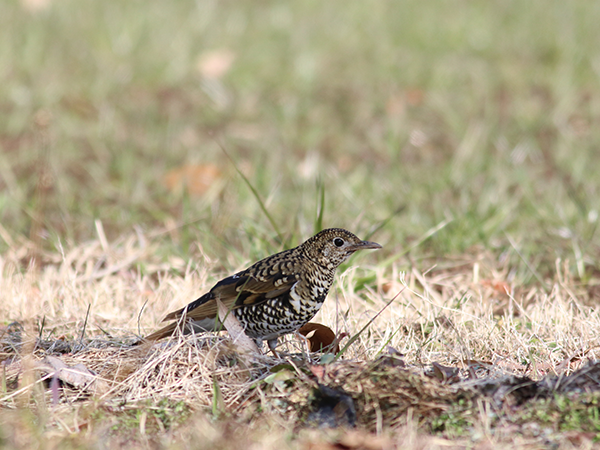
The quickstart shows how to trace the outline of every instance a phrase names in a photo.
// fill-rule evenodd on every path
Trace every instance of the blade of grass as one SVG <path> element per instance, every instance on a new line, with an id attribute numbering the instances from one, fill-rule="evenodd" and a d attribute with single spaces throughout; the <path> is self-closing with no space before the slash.
<path id="1" fill-rule="evenodd" d="M 511 237 L 511 236 L 506 233 L 504 233 L 508 240 L 511 245 L 519 257 L 520 257 L 527 267 L 544 288 L 546 291 L 550 288 L 535 269 L 520 252 L 515 242 Z"/>
<path id="2" fill-rule="evenodd" d="M 393 297 L 378 311 L 376 315 L 371 318 L 367 323 L 359 332 L 352 336 L 346 344 L 336 355 L 335 360 L 338 360 L 347 350 L 360 336 L 363 332 L 367 330 L 370 326 L 382 313 L 392 302 L 396 300 L 396 298 L 406 289 L 404 287 Z"/>
<path id="3" fill-rule="evenodd" d="M 430 238 L 454 220 L 455 219 L 447 219 L 441 222 L 437 225 L 431 228 L 409 247 L 400 252 L 392 255 L 380 263 L 379 262 L 379 266 L 384 267 L 388 266 L 395 261 L 400 257 L 408 253 L 417 247 Z"/>
<path id="4" fill-rule="evenodd" d="M 91 303 L 89 303 L 88 306 L 85 319 L 81 333 L 80 338 L 80 344 L 84 345 L 83 344 L 83 341 L 85 334 L 86 329 L 89 317 L 91 307 Z"/>
<path id="5" fill-rule="evenodd" d="M 380 348 L 375 354 L 373 359 L 375 359 L 379 357 L 382 353 L 384 349 L 386 349 L 392 340 L 396 335 L 403 327 L 405 325 L 399 325 L 395 330 L 389 337 L 381 346 Z"/>
<path id="6" fill-rule="evenodd" d="M 271 215 L 268 211 L 258 192 L 249 180 L 243 173 L 239 168 L 234 159 L 230 155 L 225 148 L 219 141 L 215 139 L 215 140 L 221 149 L 225 154 L 231 162 L 234 167 L 236 171 L 244 181 L 251 191 L 253 195 L 257 201 L 261 209 L 269 221 L 274 230 L 278 236 L 279 243 L 285 246 L 286 242 L 276 223 Z"/>
<path id="7" fill-rule="evenodd" d="M 374 226 L 369 233 L 365 236 L 364 240 L 368 240 L 376 233 L 391 221 L 394 217 L 402 212 L 406 209 L 406 205 L 401 205 L 395 210 L 387 217 Z"/>
<path id="8" fill-rule="evenodd" d="M 317 180 L 317 196 L 318 194 L 317 203 L 317 214 L 314 227 L 315 234 L 323 229 L 323 218 L 325 206 L 325 189 L 323 181 L 319 177 Z"/>
<path id="9" fill-rule="evenodd" d="M 138 314 L 137 320 L 138 334 L 140 338 L 142 336 L 141 329 L 141 317 L 146 306 L 148 302 L 148 299 L 146 299 L 146 300 L 142 306 Z"/>
<path id="10" fill-rule="evenodd" d="M 214 420 L 220 417 L 223 410 L 223 398 L 221 390 L 216 377 L 213 377 L 213 385 L 212 408 L 212 413 Z"/>
<path id="11" fill-rule="evenodd" d="M 7 392 L 7 388 L 6 373 L 6 366 L 4 365 L 1 367 L 3 368 L 2 372 L 2 376 L 0 386 L 1 391 L 0 391 L 4 396 Z"/>
<path id="12" fill-rule="evenodd" d="M 42 341 L 42 337 L 45 326 L 46 321 L 46 317 L 45 314 L 42 318 L 41 323 L 39 326 L 38 340 Z"/>

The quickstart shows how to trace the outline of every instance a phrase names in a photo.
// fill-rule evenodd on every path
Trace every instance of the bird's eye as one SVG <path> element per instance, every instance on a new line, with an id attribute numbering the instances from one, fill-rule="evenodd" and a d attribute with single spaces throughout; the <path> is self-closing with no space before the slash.
<path id="1" fill-rule="evenodd" d="M 335 238 L 333 241 L 333 242 L 336 247 L 340 247 L 344 244 L 344 240 L 340 238 Z"/>

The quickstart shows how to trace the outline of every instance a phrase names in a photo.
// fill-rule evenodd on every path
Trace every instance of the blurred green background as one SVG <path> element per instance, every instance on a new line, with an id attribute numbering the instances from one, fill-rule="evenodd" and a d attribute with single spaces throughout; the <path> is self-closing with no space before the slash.
<path id="1" fill-rule="evenodd" d="M 582 279 L 593 275 L 600 253 L 597 230 L 600 189 L 600 3 L 584 1 L 434 1 L 406 0 L 401 2 L 233 1 L 11 0 L 0 3 L 0 224 L 12 239 L 26 238 L 49 250 L 66 243 L 72 245 L 97 236 L 94 221 L 100 219 L 109 240 L 130 232 L 135 225 L 149 231 L 178 227 L 163 237 L 164 251 L 193 257 L 196 241 L 214 258 L 234 250 L 247 257 L 257 257 L 310 236 L 318 226 L 341 226 L 383 243 L 386 250 L 373 257 L 390 262 L 410 249 L 413 258 L 491 251 L 499 257 L 506 254 L 523 273 L 523 282 L 535 281 L 522 259 L 544 274 L 554 268 L 556 258 L 569 259 L 571 270 Z M 281 239 L 236 168 L 249 179 L 282 235 Z M 0 249 L 7 249 L 6 239 L 0 239 Z"/>

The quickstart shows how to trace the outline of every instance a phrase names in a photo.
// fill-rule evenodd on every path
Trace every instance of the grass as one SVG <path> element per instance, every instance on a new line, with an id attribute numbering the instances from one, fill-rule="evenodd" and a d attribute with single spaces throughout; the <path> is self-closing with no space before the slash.
<path id="1" fill-rule="evenodd" d="M 416 398 L 410 408 L 385 410 L 343 377 L 343 387 L 356 402 L 358 427 L 354 432 L 318 431 L 301 426 L 309 414 L 316 376 L 302 360 L 284 374 L 269 378 L 278 362 L 265 358 L 249 369 L 228 344 L 212 338 L 132 351 L 127 346 L 136 336 L 155 329 L 164 314 L 187 303 L 223 277 L 271 253 L 296 244 L 322 227 L 341 226 L 384 245 L 383 251 L 354 258 L 338 272 L 336 284 L 317 320 L 354 337 L 397 292 L 403 292 L 354 342 L 340 360 L 324 367 L 367 367 L 394 347 L 416 381 L 433 371 L 432 363 L 460 369 L 458 387 L 435 378 L 422 378 L 442 404 L 480 372 L 478 379 L 526 376 L 538 382 L 553 374 L 571 375 L 598 356 L 598 301 L 600 297 L 598 218 L 600 207 L 598 43 L 600 7 L 583 1 L 395 2 L 360 3 L 268 2 L 245 3 L 13 0 L 0 4 L 0 327 L 0 446 L 23 449 L 39 445 L 81 448 L 109 443 L 154 448 L 206 445 L 227 448 L 235 440 L 264 448 L 310 448 L 318 443 L 359 448 L 365 438 L 382 446 L 507 445 L 511 429 L 521 434 L 520 445 L 584 446 L 597 437 L 594 400 L 561 393 L 535 398 L 534 407 L 489 409 L 487 397 L 477 395 L 429 416 Z M 35 366 L 49 354 L 96 371 L 107 385 L 106 393 L 61 389 L 58 403 L 51 397 L 57 390 L 36 381 L 44 372 Z M 300 396 L 292 406 L 285 403 L 294 387 Z M 292 339 L 284 348 L 300 351 Z M 382 396 L 403 383 L 397 379 Z"/>

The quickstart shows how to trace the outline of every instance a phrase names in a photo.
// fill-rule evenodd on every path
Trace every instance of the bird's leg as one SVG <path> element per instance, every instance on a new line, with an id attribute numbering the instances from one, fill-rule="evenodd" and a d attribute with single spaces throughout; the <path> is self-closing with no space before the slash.
<path id="1" fill-rule="evenodd" d="M 310 360 L 311 344 L 309 338 L 303 335 L 297 331 L 293 332 L 297 338 L 303 342 L 303 356 L 306 356 L 306 360 L 308 361 Z"/>
<path id="2" fill-rule="evenodd" d="M 268 347 L 275 357 L 280 358 L 280 356 L 277 352 L 276 350 L 278 339 L 276 338 L 272 339 L 267 340 Z"/>

